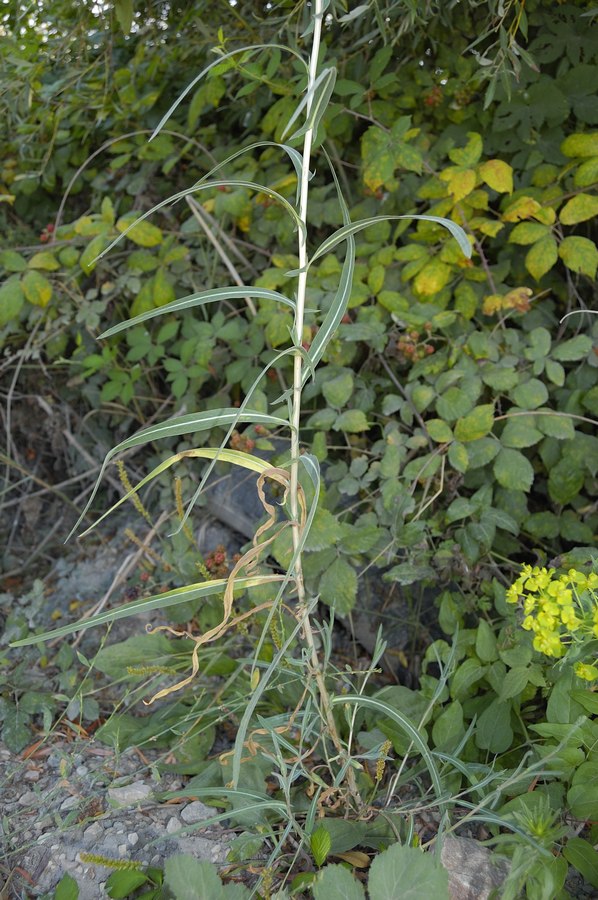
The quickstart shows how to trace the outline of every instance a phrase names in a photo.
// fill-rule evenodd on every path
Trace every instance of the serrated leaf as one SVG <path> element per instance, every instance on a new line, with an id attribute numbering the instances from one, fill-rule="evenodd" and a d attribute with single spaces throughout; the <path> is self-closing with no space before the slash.
<path id="1" fill-rule="evenodd" d="M 592 348 L 593 343 L 591 338 L 587 335 L 582 334 L 558 344 L 552 351 L 552 357 L 557 360 L 562 361 L 577 361 L 585 358 Z"/>
<path id="2" fill-rule="evenodd" d="M 369 426 L 365 413 L 361 410 L 347 410 L 339 415 L 332 426 L 334 430 L 355 433 L 368 430 Z"/>
<path id="3" fill-rule="evenodd" d="M 570 460 L 563 458 L 549 470 L 548 488 L 551 499 L 555 502 L 563 505 L 570 502 L 577 497 L 584 483 L 584 473 L 574 464 Z"/>
<path id="4" fill-rule="evenodd" d="M 334 408 L 339 409 L 345 405 L 353 394 L 354 388 L 354 381 L 352 373 L 347 370 L 334 377 L 324 380 L 322 386 L 322 392 L 328 404 Z"/>
<path id="5" fill-rule="evenodd" d="M 465 473 L 469 467 L 469 456 L 467 450 L 463 444 L 459 442 L 453 442 L 450 446 L 448 452 L 448 458 L 451 465 L 457 472 Z"/>
<path id="6" fill-rule="evenodd" d="M 26 272 L 21 281 L 21 285 L 26 298 L 32 304 L 43 308 L 47 306 L 52 296 L 53 291 L 51 283 L 45 277 L 35 270 L 31 270 Z"/>
<path id="7" fill-rule="evenodd" d="M 519 450 L 502 447 L 495 459 L 493 469 L 495 477 L 501 486 L 511 490 L 528 492 L 534 479 L 534 472 L 531 463 Z"/>
<path id="8" fill-rule="evenodd" d="M 435 572 L 430 566 L 424 565 L 418 565 L 408 562 L 401 563 L 393 567 L 383 576 L 385 581 L 391 581 L 406 585 L 417 583 L 433 577 Z"/>
<path id="9" fill-rule="evenodd" d="M 357 590 L 357 576 L 353 567 L 343 558 L 339 556 L 331 565 L 320 579 L 319 588 L 320 599 L 340 614 L 345 614 L 351 611 L 355 605 Z"/>
<path id="10" fill-rule="evenodd" d="M 573 134 L 568 136 L 561 145 L 561 152 L 566 156 L 571 158 L 578 157 L 589 157 L 598 156 L 598 132 L 593 133 Z"/>
<path id="11" fill-rule="evenodd" d="M 568 201 L 562 208 L 559 214 L 559 218 L 562 224 L 567 225 L 571 225 L 588 220 L 598 215 L 598 196 L 581 193 Z"/>
<path id="12" fill-rule="evenodd" d="M 60 268 L 60 264 L 54 255 L 54 254 L 49 251 L 42 251 L 33 255 L 29 261 L 28 266 L 31 269 L 40 269 L 50 271 L 55 271 Z"/>
<path id="13" fill-rule="evenodd" d="M 481 178 L 491 189 L 501 193 L 513 193 L 513 170 L 511 166 L 502 160 L 498 159 L 491 159 L 480 165 L 478 170 Z"/>
<path id="14" fill-rule="evenodd" d="M 574 272 L 584 274 L 591 278 L 595 278 L 598 265 L 598 249 L 595 243 L 587 238 L 578 236 L 570 236 L 565 238 L 561 243 L 558 251 L 560 257 L 569 269 Z"/>
<path id="15" fill-rule="evenodd" d="M 454 429 L 455 437 L 458 441 L 465 443 L 479 439 L 484 437 L 491 432 L 494 422 L 494 404 L 485 404 L 476 407 L 467 415 L 459 419 L 456 424 Z"/>
<path id="16" fill-rule="evenodd" d="M 512 398 L 517 405 L 523 409 L 534 409 L 544 404 L 548 398 L 548 391 L 545 385 L 539 379 L 531 378 L 526 382 L 522 383 L 515 387 L 511 393 Z"/>
<path id="17" fill-rule="evenodd" d="M 479 160 L 482 153 L 483 146 L 481 134 L 474 132 L 468 132 L 467 136 L 468 141 L 464 148 L 452 148 L 448 155 L 452 162 L 458 166 L 467 167 L 475 165 Z"/>
<path id="18" fill-rule="evenodd" d="M 453 433 L 449 425 L 441 419 L 435 418 L 437 419 L 431 419 L 426 422 L 426 429 L 431 439 L 438 443 L 447 443 L 453 440 Z"/>
<path id="19" fill-rule="evenodd" d="M 561 415 L 547 413 L 538 415 L 537 414 L 536 421 L 539 429 L 546 435 L 561 440 L 573 440 L 575 436 L 575 429 L 572 419 L 565 414 Z"/>
<path id="20" fill-rule="evenodd" d="M 533 426 L 527 423 L 527 417 L 517 417 L 507 421 L 500 438 L 501 444 L 505 447 L 519 449 L 533 446 L 543 439 L 543 433 Z"/>
<path id="21" fill-rule="evenodd" d="M 476 186 L 477 178 L 475 171 L 471 169 L 451 169 L 443 171 L 440 176 L 443 180 L 447 180 L 448 188 L 454 203 L 458 203 L 472 192 Z"/>
<path id="22" fill-rule="evenodd" d="M 24 256 L 17 252 L 12 250 L 4 250 L 0 252 L 0 264 L 6 271 L 13 272 L 19 272 L 24 271 L 27 267 L 27 261 Z"/>
<path id="23" fill-rule="evenodd" d="M 68 873 L 65 873 L 56 886 L 54 890 L 54 900 L 78 900 L 79 894 L 79 887 L 76 880 Z"/>
<path id="24" fill-rule="evenodd" d="M 525 265 L 529 273 L 538 281 L 554 266 L 557 261 L 559 252 L 556 241 L 552 235 L 547 235 L 534 244 L 526 254 Z"/>
<path id="25" fill-rule="evenodd" d="M 136 245 L 148 248 L 156 246 L 162 243 L 163 235 L 161 229 L 146 220 L 144 220 L 130 228 L 127 235 Z M 119 218 L 116 224 L 116 228 L 122 235 L 139 217 L 137 213 L 133 212 Z"/>
<path id="26" fill-rule="evenodd" d="M 23 306 L 25 301 L 25 297 L 20 280 L 16 277 L 12 277 L 5 282 L 0 288 L 0 328 L 16 319 Z"/>
<path id="27" fill-rule="evenodd" d="M 436 410 L 440 418 L 451 422 L 468 414 L 472 409 L 475 403 L 470 394 L 466 391 L 460 388 L 454 386 L 445 391 L 438 398 L 436 405 Z"/>
<path id="28" fill-rule="evenodd" d="M 403 900 L 422 900 L 422 898 L 434 898 L 434 900 L 449 900 L 448 872 L 440 866 L 432 855 L 424 854 L 421 850 L 400 844 L 395 844 L 375 857 L 371 867 L 368 885 L 370 896 L 376 900 L 397 900 L 398 895 Z"/>
<path id="29" fill-rule="evenodd" d="M 318 876 L 317 880 L 313 884 L 312 889 L 314 900 L 365 900 L 365 892 L 361 885 L 348 869 L 339 864 L 326 866 Z"/>
<path id="30" fill-rule="evenodd" d="M 164 867 L 164 884 L 178 900 L 218 900 L 222 897 L 223 887 L 216 868 L 213 863 L 205 861 L 199 862 L 190 855 L 186 854 L 177 854 L 166 859 Z"/>
<path id="31" fill-rule="evenodd" d="M 340 538 L 342 533 L 342 529 L 336 517 L 328 510 L 323 507 L 318 507 L 314 516 L 313 521 L 305 542 L 305 549 L 309 551 L 316 551 L 332 547 Z"/>
<path id="32" fill-rule="evenodd" d="M 310 834 L 310 848 L 316 866 L 321 867 L 326 860 L 330 852 L 332 844 L 331 836 L 324 825 L 320 824 L 318 828 Z"/>

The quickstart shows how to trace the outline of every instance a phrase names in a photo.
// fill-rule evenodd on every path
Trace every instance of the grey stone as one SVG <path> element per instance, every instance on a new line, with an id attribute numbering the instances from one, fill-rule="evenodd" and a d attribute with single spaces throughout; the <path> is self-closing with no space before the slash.
<path id="1" fill-rule="evenodd" d="M 509 871 L 509 864 L 504 860 L 492 860 L 491 852 L 473 839 L 467 838 L 447 836 L 442 841 L 441 861 L 449 875 L 449 900 L 488 900 L 492 892 L 500 888 Z"/>
<path id="2" fill-rule="evenodd" d="M 200 801 L 196 800 L 188 804 L 181 810 L 180 815 L 181 819 L 187 824 L 195 824 L 211 817 L 216 814 L 216 809 L 207 806 Z"/>
<path id="3" fill-rule="evenodd" d="M 141 802 L 148 799 L 152 793 L 152 786 L 141 781 L 137 781 L 133 783 L 122 787 L 113 787 L 108 789 L 108 795 L 111 800 L 118 805 L 125 806 Z"/>
<path id="4" fill-rule="evenodd" d="M 139 837 L 137 833 L 136 832 L 132 832 L 127 835 L 127 837 L 128 841 L 131 846 L 135 846 L 138 842 L 139 841 Z"/>
<path id="5" fill-rule="evenodd" d="M 181 824 L 177 818 L 173 816 L 168 821 L 166 825 L 166 832 L 170 834 L 175 833 L 181 829 Z"/>
<path id="6" fill-rule="evenodd" d="M 77 807 L 81 799 L 76 796 L 69 796 L 61 803 L 60 807 L 60 811 L 67 811 Z"/>
<path id="7" fill-rule="evenodd" d="M 99 822 L 94 822 L 85 829 L 83 837 L 87 841 L 94 841 L 102 834 L 104 830 L 102 826 Z"/>

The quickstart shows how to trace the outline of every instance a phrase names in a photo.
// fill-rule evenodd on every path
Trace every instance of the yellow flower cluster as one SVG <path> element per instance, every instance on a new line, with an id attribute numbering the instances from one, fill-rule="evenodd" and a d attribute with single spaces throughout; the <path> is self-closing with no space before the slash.
<path id="1" fill-rule="evenodd" d="M 598 573 L 586 575 L 574 569 L 563 575 L 556 576 L 555 570 L 524 565 L 520 576 L 507 591 L 506 598 L 509 603 L 521 603 L 524 615 L 523 628 L 534 633 L 533 645 L 536 650 L 547 656 L 557 658 L 563 657 L 572 641 L 585 641 L 594 637 L 598 638 L 598 598 L 595 592 L 598 588 Z M 597 666 L 578 663 L 575 667 L 576 675 L 590 681 L 598 677 Z"/>

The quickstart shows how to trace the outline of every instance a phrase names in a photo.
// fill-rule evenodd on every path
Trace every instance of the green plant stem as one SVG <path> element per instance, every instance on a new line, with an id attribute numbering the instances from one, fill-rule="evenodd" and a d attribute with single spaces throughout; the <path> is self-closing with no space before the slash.
<path id="1" fill-rule="evenodd" d="M 307 280 L 307 245 L 306 241 L 310 159 L 313 139 L 313 129 L 309 128 L 304 136 L 299 208 L 299 215 L 306 228 L 299 231 L 298 242 L 299 268 L 294 329 L 294 339 L 297 350 L 294 359 L 293 386 L 291 418 L 291 466 L 290 499 L 294 551 L 298 549 L 301 538 L 298 503 L 298 489 L 300 444 L 299 440 L 302 397 L 302 379 L 303 361 L 301 353 Z M 323 716 L 331 739 L 337 752 L 341 758 L 346 755 L 335 723 L 331 700 L 326 685 L 317 650 L 313 631 L 307 608 L 301 557 L 299 553 L 295 566 L 294 574 L 297 590 L 299 610 L 311 666 L 318 688 Z M 320 45 L 323 10 L 322 0 L 314 0 L 314 24 L 307 90 L 311 90 L 316 78 Z M 354 799 L 360 802 L 353 770 L 349 767 L 347 771 L 347 783 Z M 311 101 L 307 102 L 305 115 L 309 116 Z"/>

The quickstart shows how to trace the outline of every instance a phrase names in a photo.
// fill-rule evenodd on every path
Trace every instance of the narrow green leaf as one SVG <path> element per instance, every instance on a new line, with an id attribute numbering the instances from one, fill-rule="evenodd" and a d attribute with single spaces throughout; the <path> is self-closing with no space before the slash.
<path id="1" fill-rule="evenodd" d="M 253 286 L 241 287 L 233 286 L 205 291 L 180 298 L 158 308 L 150 310 L 114 326 L 99 335 L 97 339 L 104 339 L 112 336 L 126 329 L 161 315 L 175 313 L 198 306 L 230 299 L 240 299 L 251 297 L 276 301 L 295 309 L 295 302 L 279 292 Z"/>

